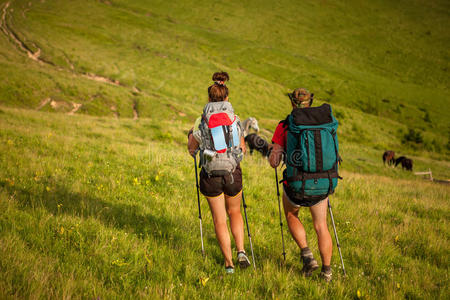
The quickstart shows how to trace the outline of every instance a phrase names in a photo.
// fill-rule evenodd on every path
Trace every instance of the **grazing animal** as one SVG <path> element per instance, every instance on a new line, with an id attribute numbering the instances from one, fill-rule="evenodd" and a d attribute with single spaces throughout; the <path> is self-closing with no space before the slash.
<path id="1" fill-rule="evenodd" d="M 395 166 L 398 166 L 396 165 L 400 164 L 402 165 L 402 169 L 405 169 L 409 171 L 412 171 L 413 167 L 413 161 L 410 159 L 403 156 L 401 156 L 395 160 Z"/>
<path id="2" fill-rule="evenodd" d="M 244 133 L 244 137 L 246 137 L 249 133 L 250 129 L 252 129 L 256 131 L 258 134 L 259 130 L 258 122 L 255 117 L 250 117 L 248 118 L 242 122 L 243 131 Z"/>
<path id="3" fill-rule="evenodd" d="M 255 149 L 261 153 L 266 158 L 269 154 L 269 145 L 267 141 L 263 138 L 254 133 L 253 133 L 251 134 L 250 134 L 245 137 L 245 141 L 248 145 L 250 150 L 250 154 L 252 155 Z"/>
<path id="4" fill-rule="evenodd" d="M 402 161 L 402 169 L 405 169 L 409 171 L 412 171 L 413 167 L 413 162 L 412 160 L 407 158 Z"/>
<path id="5" fill-rule="evenodd" d="M 395 152 L 390 150 L 386 151 L 385 151 L 382 157 L 383 159 L 383 163 L 386 164 L 386 162 L 387 162 L 389 166 L 394 164 L 395 162 Z"/>

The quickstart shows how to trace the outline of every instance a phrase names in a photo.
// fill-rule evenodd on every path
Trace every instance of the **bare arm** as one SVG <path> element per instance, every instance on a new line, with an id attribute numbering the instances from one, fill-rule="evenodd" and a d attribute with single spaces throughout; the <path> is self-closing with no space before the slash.
<path id="1" fill-rule="evenodd" d="M 246 147 L 245 140 L 243 136 L 241 136 L 240 141 L 240 147 L 242 150 L 243 154 L 247 153 L 246 152 Z"/>
<path id="2" fill-rule="evenodd" d="M 188 137 L 188 149 L 190 154 L 193 155 L 194 155 L 196 151 L 199 147 L 199 143 L 198 142 L 194 137 L 192 133 L 190 133 Z"/>
<path id="3" fill-rule="evenodd" d="M 275 143 L 274 142 L 269 158 L 269 162 L 271 166 L 271 167 L 275 168 L 279 166 L 280 163 L 282 158 L 282 154 L 284 150 L 283 147 Z"/>

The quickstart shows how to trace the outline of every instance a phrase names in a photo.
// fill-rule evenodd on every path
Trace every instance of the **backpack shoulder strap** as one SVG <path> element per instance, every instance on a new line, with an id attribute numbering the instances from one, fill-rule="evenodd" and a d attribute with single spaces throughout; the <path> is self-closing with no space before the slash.
<path id="1" fill-rule="evenodd" d="M 285 119 L 280 121 L 279 124 L 283 124 L 281 125 L 285 128 L 289 127 L 290 120 L 289 119 L 290 115 L 287 115 Z"/>

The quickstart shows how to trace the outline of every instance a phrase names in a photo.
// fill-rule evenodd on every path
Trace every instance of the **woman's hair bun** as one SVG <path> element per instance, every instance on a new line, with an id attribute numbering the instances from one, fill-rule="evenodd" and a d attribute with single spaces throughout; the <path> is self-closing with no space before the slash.
<path id="1" fill-rule="evenodd" d="M 229 76 L 227 72 L 226 72 L 220 71 L 222 72 L 217 72 L 213 74 L 212 79 L 215 82 L 223 82 L 229 81 Z"/>

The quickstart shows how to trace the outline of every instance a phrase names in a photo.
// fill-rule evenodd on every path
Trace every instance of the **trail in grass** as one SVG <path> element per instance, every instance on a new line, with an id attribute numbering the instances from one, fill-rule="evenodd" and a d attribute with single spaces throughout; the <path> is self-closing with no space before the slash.
<path id="1" fill-rule="evenodd" d="M 59 66 L 52 62 L 44 59 L 41 57 L 42 51 L 36 44 L 32 42 L 37 50 L 34 52 L 23 42 L 12 28 L 7 22 L 8 9 L 11 3 L 12 2 L 6 2 L 3 7 L 2 12 L 0 27 L 2 31 L 8 38 L 8 40 L 13 41 L 17 45 L 19 49 L 26 53 L 28 57 L 42 65 L 46 65 L 55 68 L 59 71 L 70 72 L 78 76 L 98 82 L 109 84 L 116 86 L 121 86 L 131 90 L 134 93 L 140 94 L 142 92 L 136 87 L 129 87 L 118 81 L 110 78 L 91 73 L 84 73 L 76 72 L 74 64 L 69 59 L 66 55 L 65 59 L 70 67 L 70 71 L 63 67 Z M 77 103 L 72 103 L 73 109 L 67 114 L 73 114 L 77 112 L 82 105 Z M 133 108 L 133 119 L 138 119 L 139 115 L 136 103 L 133 103 L 132 110 Z M 46 105 L 49 101 L 44 100 L 39 107 L 39 109 Z M 12 18 L 11 14 L 9 17 Z"/>

